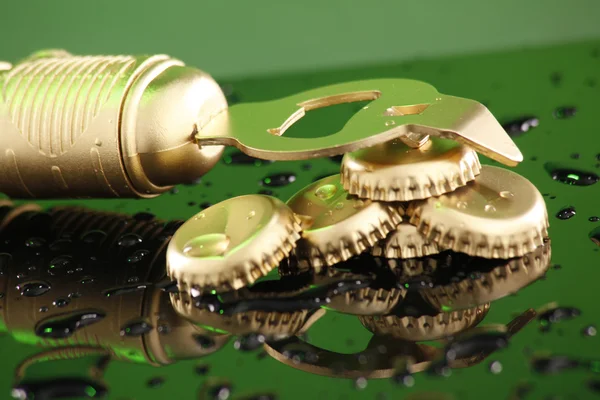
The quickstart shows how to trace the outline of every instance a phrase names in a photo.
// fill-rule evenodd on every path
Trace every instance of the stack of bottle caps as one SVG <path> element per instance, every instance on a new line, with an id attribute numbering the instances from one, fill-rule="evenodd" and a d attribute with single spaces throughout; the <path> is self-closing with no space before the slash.
<path id="1" fill-rule="evenodd" d="M 309 298 L 336 311 L 358 315 L 363 325 L 372 332 L 412 341 L 433 340 L 457 334 L 475 326 L 485 317 L 492 301 L 513 293 L 544 275 L 550 262 L 547 211 L 541 194 L 527 179 L 507 169 L 480 164 L 477 153 L 469 147 L 447 139 L 426 136 L 417 144 L 398 140 L 345 154 L 341 164 L 341 173 L 320 180 L 302 189 L 285 203 L 270 196 L 250 195 L 230 199 L 202 211 L 179 228 L 170 243 L 167 255 L 167 274 L 178 283 L 180 293 L 172 293 L 172 302 L 178 312 L 193 320 L 205 321 L 209 312 L 223 313 L 223 308 L 205 300 L 215 295 L 221 300 L 234 293 L 252 297 L 251 285 L 277 267 L 283 277 L 310 275 L 312 287 L 338 281 L 334 296 L 327 294 Z M 285 332 L 300 332 L 307 316 L 299 315 L 292 321 L 282 313 L 285 325 L 297 323 L 299 327 Z M 281 321 L 261 321 L 257 313 L 257 326 L 279 326 Z M 339 282 L 344 277 L 356 280 L 349 286 Z"/>

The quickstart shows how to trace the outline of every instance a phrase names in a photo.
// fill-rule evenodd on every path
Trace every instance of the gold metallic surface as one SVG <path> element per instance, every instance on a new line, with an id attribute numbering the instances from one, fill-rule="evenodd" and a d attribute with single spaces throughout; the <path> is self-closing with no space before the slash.
<path id="1" fill-rule="evenodd" d="M 10 70 L 0 72 L 0 167 L 0 192 L 16 198 L 105 197 L 153 197 L 169 189 L 174 185 L 194 180 L 209 170 L 219 160 L 223 147 L 198 148 L 192 136 L 217 114 L 227 108 L 226 100 L 217 83 L 208 75 L 167 56 L 73 56 L 63 51 L 50 50 L 39 52 L 15 65 Z"/>
<path id="2" fill-rule="evenodd" d="M 469 309 L 447 312 L 443 312 L 433 316 L 426 315 L 418 317 L 389 315 L 385 316 L 359 316 L 361 323 L 370 331 L 377 335 L 391 335 L 402 340 L 417 341 L 435 340 L 454 335 L 476 326 L 483 320 L 489 310 L 490 303 Z"/>
<path id="3" fill-rule="evenodd" d="M 302 237 L 298 242 L 295 254 L 300 264 L 307 263 L 316 268 L 332 265 L 341 262 L 361 253 L 383 238 L 401 222 L 401 216 L 405 211 L 397 204 L 388 204 L 362 200 L 348 194 L 343 188 L 338 175 L 334 175 L 322 179 L 307 186 L 290 198 L 286 203 L 296 214 L 304 216 L 304 227 Z"/>
<path id="4" fill-rule="evenodd" d="M 341 166 L 341 179 L 345 189 L 359 197 L 382 201 L 405 201 L 423 199 L 453 191 L 473 180 L 479 174 L 481 166 L 476 152 L 469 147 L 447 139 L 432 138 L 419 148 L 412 148 L 398 139 L 368 148 L 345 154 Z"/>
<path id="5" fill-rule="evenodd" d="M 282 202 L 276 198 L 262 195 L 247 195 L 229 199 L 208 208 L 191 218 L 178 229 L 169 244 L 167 252 L 167 275 L 177 281 L 180 290 L 190 293 L 195 290 L 200 292 L 211 289 L 225 290 L 238 289 L 265 275 L 278 265 L 280 261 L 289 255 L 299 237 L 300 227 L 294 213 Z"/>
<path id="6" fill-rule="evenodd" d="M 438 197 L 411 203 L 407 212 L 410 217 L 410 222 L 418 227 L 419 231 L 429 239 L 436 242 L 441 248 L 487 258 L 506 258 L 519 257 L 533 251 L 543 243 L 548 234 L 547 229 L 549 225 L 545 203 L 542 196 L 534 185 L 525 178 L 511 171 L 497 167 L 483 166 L 480 174 L 474 182 L 449 194 Z"/>
<path id="7" fill-rule="evenodd" d="M 411 134 L 432 135 L 455 140 L 472 148 L 499 162 L 512 166 L 522 161 L 523 157 L 518 148 L 486 107 L 475 101 L 441 94 L 432 86 L 423 82 L 405 79 L 377 79 L 343 83 L 318 88 L 284 98 L 260 103 L 239 104 L 215 117 L 214 121 L 196 135 L 198 145 L 231 145 L 254 157 L 275 160 L 292 160 L 340 154 L 372 146 Z M 340 130 L 329 135 L 307 140 L 301 137 L 285 137 L 285 131 L 302 118 L 310 118 L 310 110 L 357 101 L 370 101 L 370 103 L 352 116 Z"/>
<path id="8" fill-rule="evenodd" d="M 407 222 L 403 222 L 397 226 L 395 230 L 389 233 L 385 239 L 376 243 L 371 251 L 373 255 L 389 258 L 396 258 L 405 259 L 423 257 L 439 253 L 438 246 L 433 242 L 428 240 L 419 232 L 415 226 Z"/>
<path id="9" fill-rule="evenodd" d="M 444 285 L 437 285 L 433 287 L 426 287 L 420 290 L 421 296 L 434 307 L 440 310 L 449 310 L 464 309 L 495 301 L 506 296 L 513 294 L 542 277 L 548 270 L 551 258 L 551 252 L 550 243 L 539 247 L 533 252 L 518 258 L 506 260 L 506 264 L 496 267 L 489 272 L 478 274 L 477 278 L 466 277 L 462 280 Z"/>

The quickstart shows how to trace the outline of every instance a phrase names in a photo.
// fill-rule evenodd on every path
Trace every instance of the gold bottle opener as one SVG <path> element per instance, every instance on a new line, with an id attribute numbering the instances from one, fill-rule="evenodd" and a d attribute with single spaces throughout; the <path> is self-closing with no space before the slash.
<path id="1" fill-rule="evenodd" d="M 209 171 L 220 158 L 224 145 L 233 145 L 250 156 L 274 160 L 294 160 L 335 155 L 398 138 L 415 148 L 427 141 L 427 135 L 435 135 L 459 141 L 496 160 L 514 166 L 523 159 L 521 153 L 490 112 L 481 104 L 471 100 L 439 94 L 433 87 L 422 82 L 403 79 L 386 79 L 352 82 L 319 88 L 278 100 L 236 105 L 229 108 L 220 87 L 208 74 L 167 56 L 74 56 L 62 50 L 46 50 L 38 53 L 14 65 L 0 62 L 0 191 L 14 198 L 113 197 L 155 197 L 177 184 L 192 181 Z M 311 139 L 285 137 L 285 130 L 311 110 L 332 105 L 366 100 L 372 101 L 350 118 L 342 129 L 327 136 Z"/>

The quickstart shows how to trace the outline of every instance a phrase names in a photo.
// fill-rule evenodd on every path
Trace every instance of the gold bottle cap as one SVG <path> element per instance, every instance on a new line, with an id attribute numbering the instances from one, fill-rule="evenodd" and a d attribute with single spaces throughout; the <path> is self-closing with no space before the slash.
<path id="1" fill-rule="evenodd" d="M 245 195 L 226 200 L 202 211 L 179 227 L 170 242 L 167 251 L 167 273 L 171 279 L 176 280 L 180 291 L 190 292 L 194 289 L 201 292 L 208 289 L 227 290 L 237 289 L 247 285 L 266 274 L 278 265 L 281 260 L 289 255 L 299 237 L 301 229 L 293 212 L 281 201 L 272 197 L 260 195 Z"/>
<path id="2" fill-rule="evenodd" d="M 380 256 L 388 258 L 410 259 L 411 258 L 423 257 L 439 253 L 438 247 L 436 243 L 426 239 L 417 229 L 415 226 L 405 222 L 403 222 L 383 240 L 377 243 L 372 249 L 372 254 L 376 256 Z"/>
<path id="3" fill-rule="evenodd" d="M 506 258 L 519 257 L 531 252 L 544 243 L 544 239 L 548 236 L 547 229 L 549 225 L 546 208 L 543 198 L 535 186 L 525 178 L 509 170 L 491 166 L 483 166 L 480 174 L 473 183 L 448 194 L 418 202 L 411 203 L 407 212 L 411 222 L 430 240 L 435 241 L 441 248 L 487 258 Z"/>
<path id="4" fill-rule="evenodd" d="M 344 188 L 352 194 L 378 201 L 405 201 L 423 199 L 453 191 L 475 178 L 481 168 L 477 153 L 469 147 L 447 139 L 431 138 L 428 142 L 418 148 L 412 148 L 400 140 L 396 140 L 345 154 L 341 166 L 341 178 Z"/>
<path id="5" fill-rule="evenodd" d="M 459 281 L 425 288 L 420 291 L 421 296 L 436 309 L 443 310 L 451 310 L 464 309 L 495 301 L 508 295 L 513 294 L 537 280 L 545 274 L 550 264 L 551 254 L 550 243 L 539 247 L 533 252 L 521 257 L 508 260 L 496 260 L 496 266 L 474 278 L 468 277 Z"/>
<path id="6" fill-rule="evenodd" d="M 400 205 L 380 203 L 369 200 L 363 200 L 348 194 L 343 188 L 338 175 L 334 175 L 320 180 L 307 186 L 287 201 L 288 206 L 305 221 L 305 226 L 295 252 L 300 264 L 309 264 L 316 268 L 332 265 L 346 260 L 353 256 L 361 253 L 374 245 L 378 240 L 382 239 L 400 223 L 404 211 Z"/>
<path id="7" fill-rule="evenodd" d="M 429 315 L 418 316 L 420 317 L 391 315 L 383 316 L 359 316 L 360 321 L 368 330 L 377 335 L 390 335 L 403 340 L 414 341 L 420 341 L 435 340 L 458 334 L 479 324 L 484 318 L 489 310 L 490 303 L 469 309 L 449 312 L 443 312 L 433 316 Z"/>

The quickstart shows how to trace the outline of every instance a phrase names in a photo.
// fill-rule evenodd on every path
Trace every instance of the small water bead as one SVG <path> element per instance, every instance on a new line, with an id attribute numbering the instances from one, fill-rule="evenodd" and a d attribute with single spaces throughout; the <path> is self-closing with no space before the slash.
<path id="1" fill-rule="evenodd" d="M 456 203 L 456 207 L 459 209 L 466 209 L 468 205 L 467 204 L 467 203 L 463 201 L 460 201 Z"/>
<path id="2" fill-rule="evenodd" d="M 600 217 L 594 216 L 591 217 L 590 216 L 588 220 L 591 222 L 596 222 L 600 221 Z"/>
<path id="3" fill-rule="evenodd" d="M 57 270 L 61 270 L 66 268 L 72 265 L 73 261 L 73 257 L 69 255 L 61 255 L 56 257 L 51 260 L 49 265 L 49 269 L 53 271 Z"/>
<path id="4" fill-rule="evenodd" d="M 253 210 L 249 212 L 246 218 L 248 220 L 252 219 L 256 214 L 257 213 Z"/>
<path id="5" fill-rule="evenodd" d="M 71 239 L 59 239 L 50 244 L 49 249 L 56 252 L 62 251 L 66 251 L 70 249 L 73 243 Z"/>
<path id="6" fill-rule="evenodd" d="M 496 212 L 496 208 L 492 205 L 490 204 L 486 204 L 484 207 L 484 211 L 490 213 Z"/>
<path id="7" fill-rule="evenodd" d="M 137 234 L 133 233 L 129 233 L 120 237 L 117 243 L 119 246 L 124 247 L 131 247 L 136 245 L 142 243 L 143 240 L 142 237 Z"/>
<path id="8" fill-rule="evenodd" d="M 340 210 L 343 209 L 344 205 L 343 203 L 339 202 L 337 203 L 336 203 L 334 207 L 336 210 Z"/>
<path id="9" fill-rule="evenodd" d="M 164 383 L 164 378 L 160 377 L 154 377 L 156 378 L 151 378 L 147 383 L 147 385 L 148 387 L 153 389 L 161 387 Z"/>
<path id="10" fill-rule="evenodd" d="M 35 332 L 37 336 L 45 338 L 52 338 L 56 339 L 67 338 L 73 335 L 78 330 L 84 327 L 100 322 L 105 318 L 106 314 L 99 310 L 91 310 L 87 311 L 76 311 L 65 315 L 61 315 L 44 320 L 41 324 L 37 326 Z"/>
<path id="11" fill-rule="evenodd" d="M 137 263 L 150 254 L 150 251 L 144 249 L 141 249 L 137 250 L 133 253 L 127 258 L 127 263 L 132 264 Z"/>
<path id="12" fill-rule="evenodd" d="M 573 106 L 560 106 L 562 107 L 558 107 L 554 110 L 553 115 L 556 119 L 566 119 L 571 118 L 575 116 L 577 112 L 577 108 Z"/>
<path id="13" fill-rule="evenodd" d="M 499 192 L 500 197 L 507 199 L 509 198 L 513 198 L 514 196 L 514 194 L 512 192 L 508 191 L 503 191 Z"/>
<path id="14" fill-rule="evenodd" d="M 315 194 L 317 197 L 323 200 L 327 200 L 331 198 L 336 194 L 337 190 L 337 186 L 332 184 L 326 184 L 316 189 Z"/>
<path id="15" fill-rule="evenodd" d="M 577 186 L 589 186 L 597 183 L 600 178 L 597 174 L 577 169 L 560 167 L 553 163 L 547 163 L 543 166 L 553 179 L 559 182 L 570 185 Z"/>
<path id="16" fill-rule="evenodd" d="M 227 400 L 230 398 L 232 389 L 231 385 L 227 384 L 217 384 L 208 389 L 208 393 L 211 399 L 216 400 Z"/>
<path id="17" fill-rule="evenodd" d="M 120 335 L 123 336 L 133 337 L 140 336 L 149 332 L 153 329 L 153 326 L 147 322 L 143 320 L 135 320 L 137 321 L 132 321 L 123 326 L 120 331 Z"/>
<path id="18" fill-rule="evenodd" d="M 387 126 L 387 127 L 395 125 L 395 121 L 391 120 L 389 120 L 385 122 L 385 126 Z"/>
<path id="19" fill-rule="evenodd" d="M 44 246 L 46 242 L 43 238 L 37 237 L 31 237 L 25 241 L 25 245 L 30 248 L 38 248 Z"/>
<path id="20" fill-rule="evenodd" d="M 20 285 L 18 285 L 17 288 L 20 292 L 22 296 L 29 297 L 37 297 L 42 295 L 46 293 L 51 289 L 51 284 L 44 282 L 31 282 Z"/>
<path id="21" fill-rule="evenodd" d="M 18 273 L 16 276 L 17 279 L 23 279 L 27 277 L 28 276 L 27 273 L 23 272 L 22 273 Z"/>
<path id="22" fill-rule="evenodd" d="M 214 339 L 209 336 L 202 335 L 198 334 L 197 334 L 193 336 L 193 337 L 197 344 L 203 349 L 209 349 L 214 347 L 215 343 Z"/>
<path id="23" fill-rule="evenodd" d="M 204 376 L 208 374 L 210 370 L 210 366 L 209 366 L 205 364 L 200 364 L 202 365 L 197 365 L 194 369 L 195 373 L 199 375 Z"/>
<path id="24" fill-rule="evenodd" d="M 91 277 L 84 277 L 86 278 L 82 278 L 79 282 L 81 284 L 90 284 L 95 282 L 95 278 Z"/>
<path id="25" fill-rule="evenodd" d="M 503 367 L 501 363 L 498 361 L 492 361 L 489 366 L 489 370 L 494 374 L 498 374 L 501 372 L 502 372 Z"/>
<path id="26" fill-rule="evenodd" d="M 593 337 L 597 335 L 597 330 L 595 326 L 594 325 L 591 325 L 587 326 L 582 330 L 582 334 L 587 337 Z"/>
<path id="27" fill-rule="evenodd" d="M 521 135 L 539 126 L 539 118 L 532 116 L 523 116 L 525 117 L 520 117 L 505 123 L 503 125 L 504 130 L 512 137 L 516 137 Z"/>
<path id="28" fill-rule="evenodd" d="M 230 239 L 227 235 L 220 233 L 213 233 L 199 236 L 188 241 L 184 246 L 183 251 L 187 256 L 194 257 L 204 257 L 221 256 L 229 249 Z"/>
<path id="29" fill-rule="evenodd" d="M 556 216 L 558 219 L 565 220 L 569 219 L 575 216 L 576 215 L 576 211 L 575 207 L 571 206 L 562 209 L 557 212 Z"/>
<path id="30" fill-rule="evenodd" d="M 259 183 L 263 186 L 274 187 L 280 187 L 285 186 L 296 181 L 296 174 L 285 172 L 287 173 L 281 173 L 270 175 L 262 179 L 263 180 Z"/>
<path id="31" fill-rule="evenodd" d="M 38 311 L 43 313 L 48 311 L 50 309 L 46 306 L 41 306 L 43 307 L 40 307 Z"/>
<path id="32" fill-rule="evenodd" d="M 83 243 L 90 244 L 98 243 L 105 239 L 107 235 L 104 231 L 98 230 L 91 230 L 82 235 L 81 240 Z"/>
<path id="33" fill-rule="evenodd" d="M 139 277 L 135 276 L 134 276 L 127 278 L 127 283 L 133 284 L 139 282 Z"/>
<path id="34" fill-rule="evenodd" d="M 54 306 L 60 308 L 67 306 L 70 302 L 70 300 L 69 299 L 61 298 L 57 298 L 53 303 Z"/>

